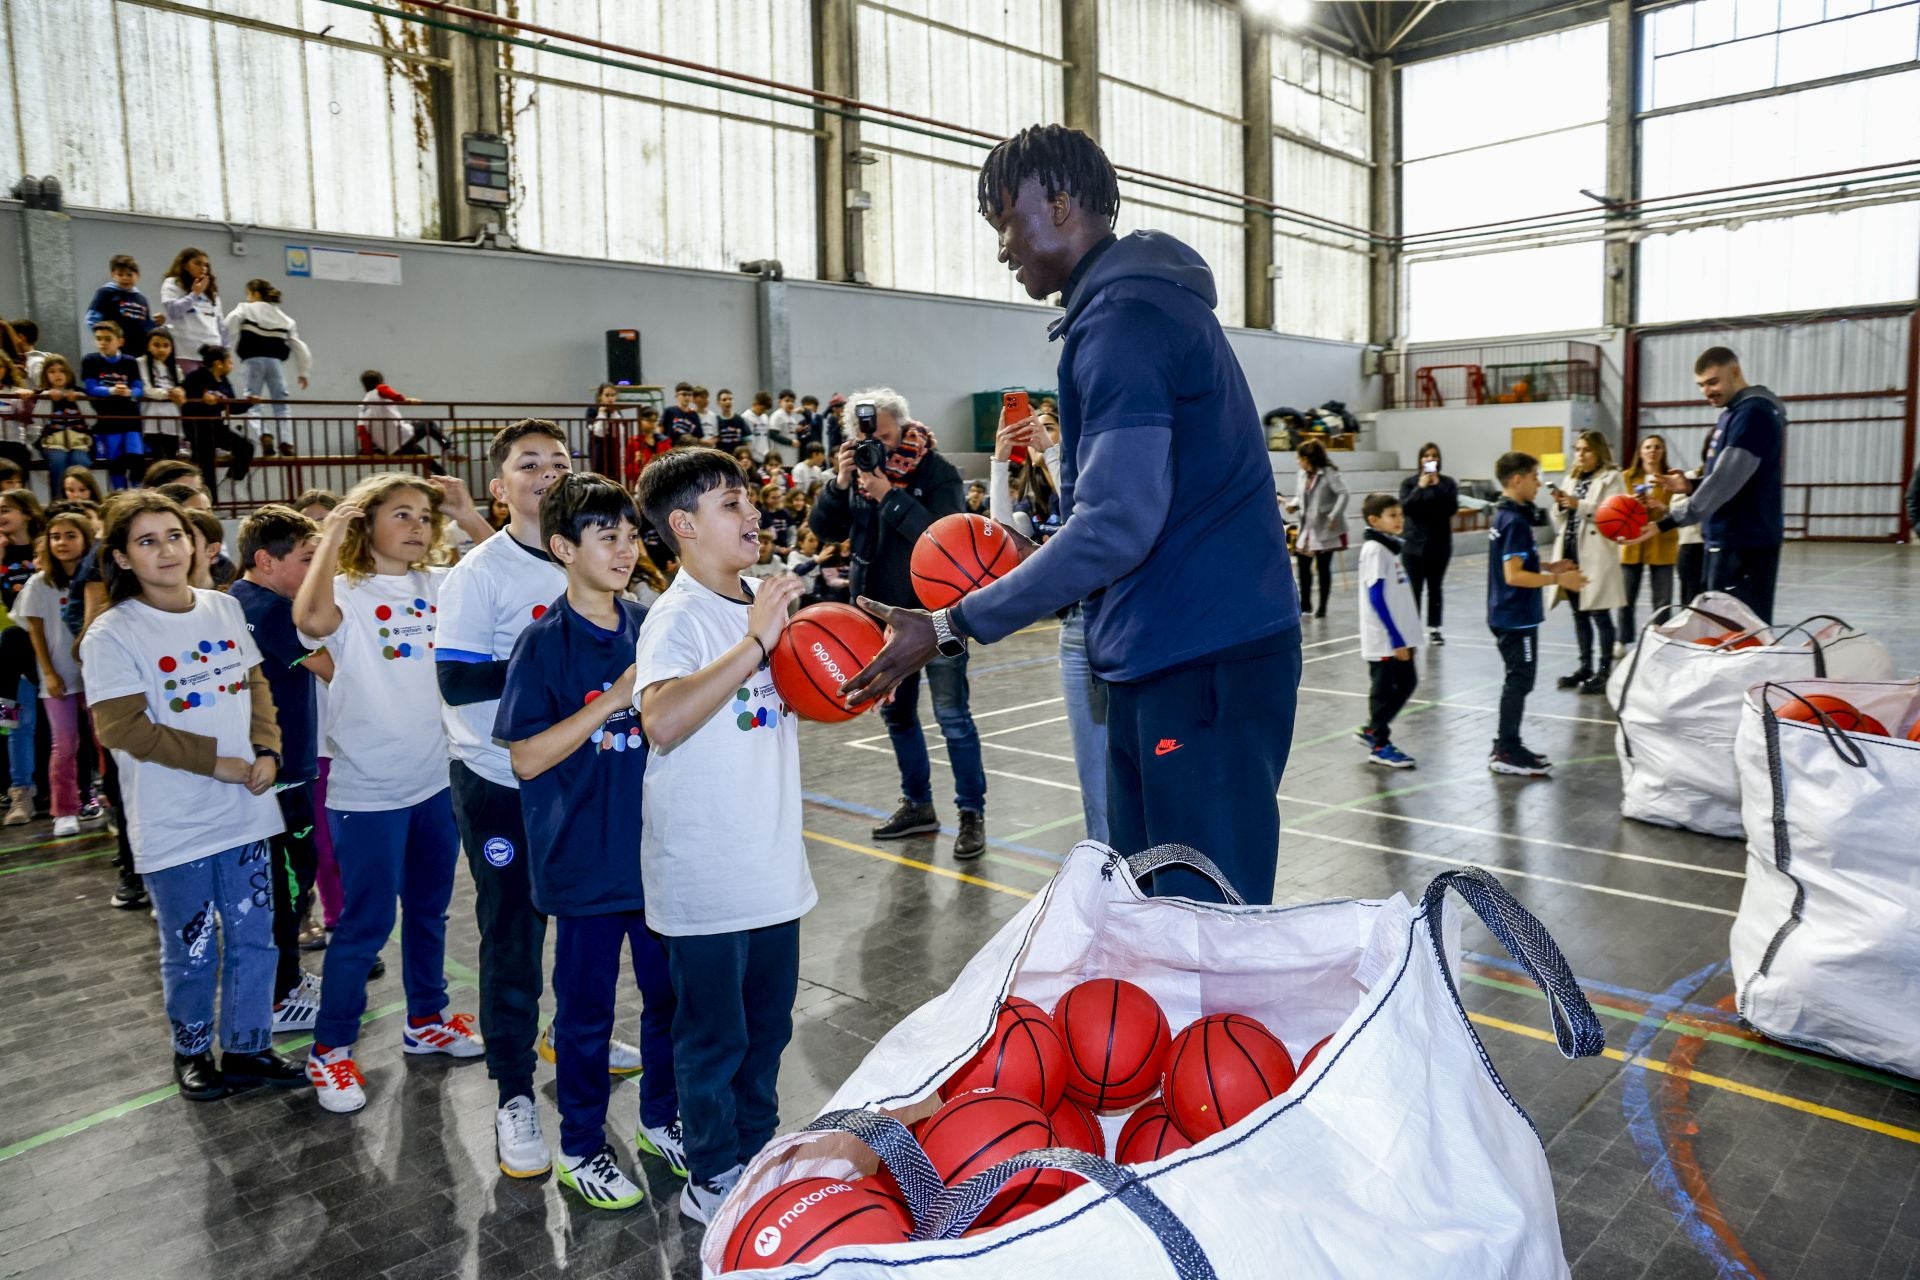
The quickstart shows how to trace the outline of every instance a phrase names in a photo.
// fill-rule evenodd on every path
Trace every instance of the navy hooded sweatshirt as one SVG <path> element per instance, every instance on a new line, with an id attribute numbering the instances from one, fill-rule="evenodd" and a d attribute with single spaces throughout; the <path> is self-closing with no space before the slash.
<path id="1" fill-rule="evenodd" d="M 1213 312 L 1217 297 L 1210 269 L 1194 250 L 1162 232 L 1140 231 L 1107 243 L 1069 285 L 1065 312 L 1049 332 L 1064 342 L 1058 372 L 1062 448 L 1059 487 L 1065 524 L 1015 572 L 968 595 L 958 610 L 964 632 L 989 644 L 1050 613 L 1083 601 L 1089 657 L 1094 674 L 1112 683 L 1134 682 L 1218 656 L 1254 652 L 1299 623 L 1299 610 L 1260 417 L 1241 369 Z"/>

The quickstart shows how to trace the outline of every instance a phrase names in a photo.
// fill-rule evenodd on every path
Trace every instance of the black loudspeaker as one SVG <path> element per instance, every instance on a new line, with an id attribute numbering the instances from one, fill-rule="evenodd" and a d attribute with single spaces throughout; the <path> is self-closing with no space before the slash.
<path id="1" fill-rule="evenodd" d="M 633 329 L 613 329 L 606 331 L 606 357 L 607 381 L 619 385 L 638 385 L 641 380 L 641 342 L 639 332 Z"/>

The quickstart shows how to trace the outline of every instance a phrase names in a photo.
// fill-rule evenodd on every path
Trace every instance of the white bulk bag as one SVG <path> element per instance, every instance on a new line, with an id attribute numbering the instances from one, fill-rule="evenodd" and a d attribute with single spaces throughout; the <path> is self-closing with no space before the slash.
<path id="1" fill-rule="evenodd" d="M 1756 1028 L 1779 1040 L 1920 1078 L 1920 745 L 1904 737 L 1920 714 L 1920 680 L 1879 683 L 1825 680 L 1755 687 L 1745 699 L 1736 747 L 1748 841 L 1747 879 L 1729 941 L 1741 1015 Z M 1882 723 L 1894 737 L 1842 732 L 1830 719 L 1810 723 L 1781 718 L 1773 712 L 1796 695 L 1836 695 Z"/>
<path id="2" fill-rule="evenodd" d="M 1557 1040 L 1567 1057 L 1599 1054 L 1604 1033 L 1549 935 L 1487 872 L 1472 867 L 1437 877 L 1416 910 L 1403 896 L 1291 906 L 1220 905 L 1145 896 L 1136 880 L 1157 866 L 1184 861 L 1223 883 L 1210 863 L 1188 850 L 1156 850 L 1125 861 L 1103 846 L 1082 842 L 1043 892 L 987 942 L 946 992 L 906 1017 L 876 1045 L 809 1130 L 776 1138 L 752 1162 L 703 1239 L 704 1274 L 716 1275 L 731 1234 L 751 1204 L 778 1185 L 805 1176 L 849 1177 L 874 1172 L 880 1147 L 911 1201 L 922 1198 L 899 1141 L 932 1173 L 898 1124 L 933 1112 L 937 1086 L 984 1042 L 1000 1000 L 1013 993 L 1050 1007 L 1069 987 L 1094 976 L 1126 978 L 1153 994 L 1176 1031 L 1204 1014 L 1233 1010 L 1258 1018 L 1299 1057 L 1322 1036 L 1335 1035 L 1290 1089 L 1223 1133 L 1151 1164 L 1125 1169 L 1074 1152 L 1057 1156 L 1094 1180 L 1047 1207 L 975 1237 L 840 1248 L 815 1261 L 752 1273 L 760 1276 L 940 1280 L 1076 1275 L 1108 1280 L 1270 1276 L 1342 1278 L 1373 1276 L 1533 1280 L 1566 1276 L 1549 1167 L 1531 1122 L 1503 1087 L 1460 1003 L 1450 974 L 1458 959 L 1458 912 L 1445 910 L 1446 889 L 1455 888 L 1548 993 Z M 938 1214 L 917 1214 L 923 1232 L 957 1216 L 962 1227 L 998 1184 L 991 1170 L 943 1197 Z M 1110 1151 L 1121 1117 L 1102 1117 Z M 844 1129 L 865 1130 L 871 1147 Z"/>
<path id="3" fill-rule="evenodd" d="M 1738 780 L 1731 764 L 1741 703 L 1748 687 L 1769 681 L 1821 678 L 1888 680 L 1895 674 L 1885 646 L 1837 618 L 1818 616 L 1791 627 L 1773 629 L 1731 594 L 1707 592 L 1682 609 L 1662 608 L 1645 625 L 1629 661 L 1616 666 L 1607 694 L 1620 722 L 1615 737 L 1622 773 L 1622 814 L 1633 819 L 1730 838 L 1742 834 Z M 1694 644 L 1697 638 L 1738 633 L 1714 648 Z M 1751 638 L 1759 645 L 1734 647 Z"/>

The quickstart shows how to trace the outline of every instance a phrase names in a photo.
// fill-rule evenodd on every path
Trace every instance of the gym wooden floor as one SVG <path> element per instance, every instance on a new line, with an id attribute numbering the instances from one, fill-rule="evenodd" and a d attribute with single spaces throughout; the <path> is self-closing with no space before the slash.
<path id="1" fill-rule="evenodd" d="M 1548 1145 L 1566 1254 L 1577 1277 L 1741 1277 L 1885 1280 L 1920 1276 L 1920 1084 L 1770 1044 L 1740 1026 L 1724 961 L 1745 858 L 1743 845 L 1623 821 L 1606 702 L 1552 690 L 1552 678 L 1575 665 L 1570 621 L 1555 613 L 1544 632 L 1542 686 L 1529 703 L 1528 741 L 1560 763 L 1551 782 L 1492 777 L 1483 768 L 1502 669 L 1483 625 L 1483 559 L 1459 557 L 1449 582 L 1449 644 L 1420 657 L 1422 685 L 1395 738 L 1422 768 L 1398 774 L 1369 767 L 1350 731 L 1364 716 L 1365 685 L 1349 591 L 1332 619 L 1306 623 L 1307 667 L 1283 805 L 1280 900 L 1417 893 L 1435 873 L 1466 862 L 1494 869 L 1555 934 L 1609 1029 L 1608 1056 L 1569 1064 L 1552 1047 L 1543 1000 L 1481 928 L 1469 926 L 1462 992 L 1497 1067 Z M 482 1067 L 402 1058 L 398 954 L 373 990 L 361 1057 L 372 1101 L 357 1117 L 327 1116 L 304 1090 L 188 1105 L 172 1089 L 149 916 L 111 910 L 110 842 L 95 833 L 57 841 L 42 824 L 6 830 L 0 850 L 0 996 L 9 1018 L 0 1046 L 0 1276 L 314 1276 L 698 1276 L 698 1228 L 677 1214 L 678 1181 L 653 1159 L 639 1163 L 650 1200 L 623 1215 L 591 1210 L 548 1178 L 518 1183 L 497 1174 L 492 1146 L 493 1091 Z M 973 709 L 988 747 L 990 854 L 962 872 L 950 858 L 951 834 L 877 847 L 867 830 L 894 803 L 898 776 L 877 720 L 804 731 L 805 826 L 822 903 L 803 924 L 802 988 L 781 1084 L 786 1122 L 804 1123 L 886 1028 L 945 986 L 985 938 L 1036 890 L 1081 831 L 1052 630 L 1037 628 L 974 656 Z M 1779 616 L 1837 613 L 1885 639 L 1904 673 L 1920 672 L 1920 549 L 1797 544 L 1784 557 Z M 476 940 L 465 874 L 455 897 L 448 962 L 457 1008 L 472 1008 Z M 628 1158 L 636 1105 L 632 1083 L 615 1089 L 610 1134 Z M 538 1081 L 549 1135 L 558 1130 L 549 1070 Z M 944 764 L 934 771 L 942 816 L 954 819 Z"/>

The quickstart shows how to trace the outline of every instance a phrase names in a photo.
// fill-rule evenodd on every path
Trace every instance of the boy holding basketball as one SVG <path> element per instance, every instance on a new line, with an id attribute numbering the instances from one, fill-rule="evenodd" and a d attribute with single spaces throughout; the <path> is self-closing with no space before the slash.
<path id="1" fill-rule="evenodd" d="M 631 836 L 642 824 L 642 790 L 648 755 L 632 705 L 633 659 L 646 609 L 621 597 L 640 551 L 639 519 L 630 497 L 617 483 L 595 474 L 561 474 L 539 504 L 547 553 L 566 571 L 566 589 L 514 643 L 492 735 L 508 746 L 524 819 L 534 908 L 554 921 L 556 940 L 552 980 L 556 1003 L 553 1031 L 561 1128 L 559 1179 L 597 1208 L 624 1209 L 640 1202 L 644 1192 L 621 1168 L 603 1134 L 610 1088 L 610 1051 L 623 941 L 644 998 L 641 1025 L 640 1126 L 634 1142 L 684 1175 L 672 1058 L 673 994 L 663 945 L 646 927 L 640 864 Z"/>
<path id="2" fill-rule="evenodd" d="M 777 1066 L 791 1034 L 799 955 L 799 920 L 816 902 L 802 837 L 797 723 L 775 690 L 767 658 L 805 584 L 790 574 L 750 583 L 743 576 L 759 557 L 758 518 L 738 464 L 718 450 L 691 447 L 665 455 L 642 473 L 638 496 L 645 515 L 681 562 L 681 573 L 649 610 L 639 636 L 630 687 L 651 752 L 643 783 L 641 861 L 646 924 L 664 939 L 676 1007 L 671 1039 L 690 1180 L 680 1200 L 683 1214 L 708 1223 L 750 1159 L 777 1130 Z"/>
<path id="3" fill-rule="evenodd" d="M 1541 589 L 1557 585 L 1569 591 L 1579 591 L 1587 582 L 1570 560 L 1541 566 L 1532 527 L 1540 518 L 1532 503 L 1540 488 L 1539 460 L 1522 452 L 1507 452 L 1496 461 L 1496 477 L 1504 493 L 1496 508 L 1490 536 L 1488 620 L 1506 669 L 1499 710 L 1499 728 L 1488 763 L 1492 772 L 1524 776 L 1548 776 L 1552 762 L 1524 746 L 1519 735 L 1526 697 L 1533 689 L 1537 666 L 1537 632 L 1545 617 Z"/>
<path id="4" fill-rule="evenodd" d="M 1388 493 L 1372 493 L 1365 500 L 1361 509 L 1368 527 L 1359 556 L 1361 651 L 1370 675 L 1369 721 L 1357 734 L 1370 749 L 1369 763 L 1396 769 L 1412 769 L 1417 763 L 1391 742 L 1390 723 L 1408 701 L 1418 684 L 1413 652 L 1420 643 L 1419 612 L 1402 562 L 1400 536 L 1406 520 L 1399 499 Z"/>

